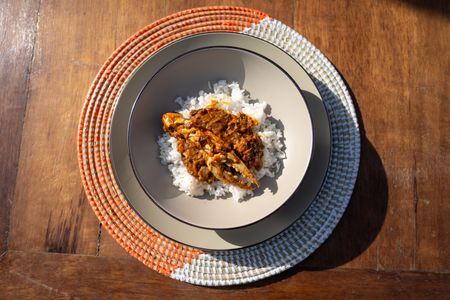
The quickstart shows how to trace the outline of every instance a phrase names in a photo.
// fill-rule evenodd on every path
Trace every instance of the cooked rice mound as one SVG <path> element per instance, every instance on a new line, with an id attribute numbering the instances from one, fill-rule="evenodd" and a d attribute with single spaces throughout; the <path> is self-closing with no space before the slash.
<path id="1" fill-rule="evenodd" d="M 270 118 L 266 114 L 267 103 L 254 100 L 249 97 L 245 90 L 241 89 L 238 83 L 227 83 L 224 79 L 213 84 L 213 93 L 207 93 L 201 90 L 198 97 L 188 97 L 185 99 L 179 97 L 174 101 L 180 105 L 180 110 L 176 111 L 182 114 L 184 118 L 189 118 L 191 111 L 204 108 L 214 103 L 216 107 L 234 114 L 241 112 L 246 114 L 257 120 L 259 124 L 254 129 L 261 139 L 264 145 L 263 167 L 258 171 L 252 170 L 258 180 L 265 176 L 273 177 L 279 172 L 282 161 L 285 157 L 282 140 L 282 132 Z M 206 193 L 216 197 L 225 197 L 231 194 L 234 200 L 239 201 L 250 197 L 254 193 L 250 190 L 245 190 L 218 180 L 210 184 L 198 181 L 196 178 L 189 174 L 181 159 L 181 155 L 177 150 L 177 140 L 165 133 L 159 137 L 157 142 L 160 148 L 160 156 L 162 164 L 167 165 L 173 179 L 173 184 L 180 190 L 192 196 L 201 196 Z"/>

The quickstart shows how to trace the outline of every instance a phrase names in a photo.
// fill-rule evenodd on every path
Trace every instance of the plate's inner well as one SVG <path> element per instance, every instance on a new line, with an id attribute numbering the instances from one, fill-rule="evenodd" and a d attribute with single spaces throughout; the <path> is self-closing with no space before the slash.
<path id="1" fill-rule="evenodd" d="M 291 196 L 304 176 L 311 158 L 313 139 L 313 129 L 308 109 L 300 91 L 290 77 L 275 64 L 261 56 L 245 50 L 228 47 L 210 47 L 188 53 L 172 61 L 158 72 L 146 85 L 135 104 L 129 124 L 129 146 L 133 168 L 142 186 L 157 205 L 173 216 L 187 223 L 202 227 L 220 229 L 239 227 L 254 223 L 272 213 L 278 208 Z M 155 140 L 163 133 L 161 119 L 164 113 L 180 109 L 174 101 L 175 97 L 198 96 L 198 90 L 210 91 L 210 84 L 222 79 L 239 82 L 240 86 L 249 92 L 252 98 L 269 103 L 270 114 L 278 122 L 277 126 L 283 130 L 286 156 L 282 168 L 275 178 L 264 177 L 261 181 L 261 187 L 254 191 L 254 195 L 246 201 L 236 202 L 230 197 L 223 199 L 200 198 L 189 196 L 172 185 L 172 178 L 166 166 L 161 164 L 159 156 L 159 148 Z"/>

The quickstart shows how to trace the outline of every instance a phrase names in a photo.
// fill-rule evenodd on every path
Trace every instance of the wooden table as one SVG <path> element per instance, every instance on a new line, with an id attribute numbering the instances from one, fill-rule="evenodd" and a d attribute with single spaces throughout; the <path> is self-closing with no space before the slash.
<path id="1" fill-rule="evenodd" d="M 367 0 L 363 1 L 124 1 L 54 1 L 44 0 L 6 1 L 0 3 L 0 74 L 1 78 L 0 103 L 0 298 L 14 299 L 85 298 L 103 299 L 176 297 L 189 299 L 218 297 L 244 299 L 257 296 L 276 299 L 292 297 L 321 298 L 450 298 L 450 18 L 448 1 Z M 175 281 L 153 272 L 131 257 L 103 230 L 88 203 L 81 185 L 76 156 L 76 135 L 81 106 L 90 83 L 109 54 L 129 36 L 147 24 L 166 15 L 187 8 L 213 3 L 243 5 L 263 10 L 297 30 L 326 54 L 347 81 L 358 107 L 362 126 L 362 152 L 360 173 L 352 200 L 341 222 L 326 243 L 309 258 L 293 269 L 273 278 L 247 286 L 232 288 L 203 288 Z"/>

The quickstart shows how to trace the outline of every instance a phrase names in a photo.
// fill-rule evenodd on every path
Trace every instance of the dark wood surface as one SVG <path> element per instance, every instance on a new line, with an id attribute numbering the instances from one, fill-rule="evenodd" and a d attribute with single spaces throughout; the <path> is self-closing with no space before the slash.
<path id="1" fill-rule="evenodd" d="M 335 1 L 91 1 L 6 0 L 0 2 L 0 75 L 3 85 L 0 94 L 0 299 L 92 298 L 96 299 L 157 298 L 168 296 L 183 298 L 246 298 L 250 297 L 277 298 L 301 297 L 306 298 L 450 298 L 450 89 L 450 18 L 448 1 L 389 0 Z M 362 127 L 361 167 L 354 194 L 343 218 L 330 238 L 314 254 L 299 265 L 281 275 L 249 286 L 217 289 L 198 287 L 168 279 L 146 268 L 132 258 L 103 230 L 86 200 L 80 181 L 76 155 L 76 133 L 81 107 L 89 85 L 103 62 L 127 37 L 154 20 L 183 9 L 212 4 L 243 5 L 260 9 L 294 28 L 324 52 L 344 77 L 355 99 Z"/>
<path id="2" fill-rule="evenodd" d="M 218 288 L 200 287 L 176 281 L 150 271 L 138 261 L 120 258 L 56 254 L 52 253 L 16 251 L 12 250 L 0 263 L 1 268 L 7 268 L 9 271 L 0 275 L 1 285 L 5 296 L 20 300 L 26 297 L 47 299 L 52 298 L 130 299 L 159 299 L 163 298 L 174 299 L 206 299 L 229 298 L 235 299 L 270 298 L 276 299 L 297 298 L 321 298 L 338 299 L 357 298 L 361 299 L 370 298 L 395 299 L 401 297 L 409 299 L 436 299 L 448 294 L 448 275 L 444 274 L 409 272 L 392 272 L 352 269 L 336 269 L 324 271 L 301 271 L 292 276 L 283 276 L 266 281 L 235 288 Z M 82 269 L 88 267 L 89 271 Z"/>

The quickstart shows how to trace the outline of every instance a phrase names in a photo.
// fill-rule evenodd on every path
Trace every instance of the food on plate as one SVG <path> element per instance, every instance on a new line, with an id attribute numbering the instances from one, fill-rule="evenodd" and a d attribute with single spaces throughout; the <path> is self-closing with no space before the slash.
<path id="1" fill-rule="evenodd" d="M 208 130 L 217 135 L 225 142 L 227 147 L 233 149 L 249 168 L 253 168 L 257 170 L 261 170 L 263 163 L 263 152 L 264 146 L 260 138 L 253 130 L 254 127 L 258 125 L 258 121 L 244 113 L 233 114 L 216 107 L 210 107 L 191 111 L 191 121 L 194 126 Z M 212 106 L 216 106 L 215 102 Z"/>
<path id="2" fill-rule="evenodd" d="M 250 117 L 242 113 L 234 115 L 219 108 L 208 107 L 190 111 L 190 118 L 186 119 L 179 113 L 167 113 L 162 116 L 163 129 L 171 136 L 177 139 L 177 149 L 188 172 L 202 182 L 212 183 L 218 179 L 227 184 L 231 184 L 243 189 L 253 190 L 259 186 L 259 182 L 249 168 L 258 170 L 262 168 L 263 150 L 264 146 L 258 135 L 251 130 L 258 123 Z"/>
<path id="3" fill-rule="evenodd" d="M 268 104 L 251 99 L 245 91 L 241 89 L 237 83 L 228 83 L 224 81 L 220 81 L 214 84 L 214 92 L 207 93 L 200 91 L 198 97 L 178 98 L 174 100 L 182 107 L 179 111 L 165 113 L 162 118 L 163 128 L 165 132 L 158 140 L 161 162 L 169 167 L 173 180 L 173 184 L 182 191 L 193 196 L 201 196 L 206 192 L 211 195 L 222 198 L 230 192 L 235 200 L 241 200 L 252 194 L 252 190 L 260 187 L 260 179 L 265 176 L 274 177 L 280 170 L 285 155 L 282 142 L 283 138 L 281 130 L 276 126 L 273 118 L 268 118 L 265 112 Z"/>

